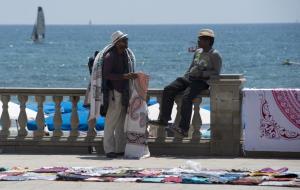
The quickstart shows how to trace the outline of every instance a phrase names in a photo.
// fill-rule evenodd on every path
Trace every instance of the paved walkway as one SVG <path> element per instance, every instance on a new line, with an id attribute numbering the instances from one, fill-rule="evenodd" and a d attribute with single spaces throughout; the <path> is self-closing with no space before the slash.
<path id="1" fill-rule="evenodd" d="M 45 166 L 81 166 L 85 167 L 90 166 L 94 167 L 113 166 L 120 166 L 152 168 L 158 168 L 165 167 L 170 168 L 184 165 L 187 160 L 191 160 L 197 162 L 203 167 L 211 169 L 236 169 L 247 168 L 252 170 L 255 169 L 260 169 L 264 167 L 271 167 L 275 169 L 282 167 L 287 167 L 292 171 L 300 171 L 300 159 L 259 159 L 237 158 L 226 158 L 204 157 L 153 157 L 141 160 L 133 160 L 119 159 L 109 160 L 102 156 L 94 155 L 24 155 L 0 154 L 0 166 L 9 167 L 15 166 L 28 167 L 33 169 Z M 69 189 L 76 190 L 82 189 L 97 190 L 103 189 L 107 190 L 114 189 L 118 189 L 122 188 L 122 190 L 131 189 L 129 190 L 142 189 L 159 190 L 163 189 L 182 190 L 180 189 L 199 190 L 204 189 L 211 190 L 220 189 L 225 190 L 264 189 L 269 190 L 296 189 L 294 188 L 270 187 L 248 186 L 218 185 L 205 185 L 169 184 L 156 184 L 134 183 L 118 183 L 114 182 L 110 183 L 94 182 L 74 182 L 52 181 L 26 181 L 24 182 L 0 182 L 0 189 L 15 190 L 23 189 L 38 190 L 55 190 L 65 190 Z"/>

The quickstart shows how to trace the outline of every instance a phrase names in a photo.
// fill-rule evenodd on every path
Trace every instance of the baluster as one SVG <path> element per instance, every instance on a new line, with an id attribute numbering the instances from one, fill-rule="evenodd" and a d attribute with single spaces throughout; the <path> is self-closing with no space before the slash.
<path id="1" fill-rule="evenodd" d="M 201 129 L 202 122 L 200 114 L 200 105 L 202 101 L 202 99 L 200 96 L 199 98 L 195 98 L 193 101 L 193 105 L 194 113 L 190 129 L 192 129 L 192 141 L 194 141 L 196 142 L 200 140 L 201 136 L 200 127 Z"/>
<path id="2" fill-rule="evenodd" d="M 63 97 L 61 96 L 53 96 L 53 100 L 55 103 L 55 112 L 53 120 L 54 120 L 54 126 L 53 137 L 60 137 L 64 134 L 63 133 L 61 129 L 62 124 L 61 109 L 61 103 L 63 99 Z"/>
<path id="3" fill-rule="evenodd" d="M 2 108 L 3 112 L 2 110 L 1 121 L 2 129 L 0 133 L 0 137 L 3 138 L 7 138 L 10 134 L 9 127 L 10 129 L 11 123 L 11 122 L 8 110 L 8 103 L 10 100 L 10 95 L 2 95 L 1 98 L 2 104 Z"/>
<path id="4" fill-rule="evenodd" d="M 165 126 L 159 125 L 157 129 L 157 136 L 156 141 L 159 142 L 164 142 L 165 140 L 166 133 L 165 132 Z M 158 98 L 157 96 L 157 102 L 159 103 L 160 109 L 160 113 L 161 113 L 162 97 L 163 96 L 159 96 Z"/>
<path id="5" fill-rule="evenodd" d="M 182 96 L 176 96 L 175 101 L 175 102 L 177 106 L 177 110 L 176 117 L 174 123 L 175 126 L 178 127 L 179 127 L 179 125 L 181 117 L 180 113 L 181 111 L 182 100 Z M 173 141 L 176 142 L 181 142 L 183 138 L 177 134 L 175 132 Z"/>
<path id="6" fill-rule="evenodd" d="M 36 117 L 37 130 L 35 131 L 34 132 L 34 137 L 43 137 L 44 135 L 45 121 L 43 109 L 43 103 L 45 100 L 45 96 L 35 96 L 35 100 L 38 104 L 38 111 Z"/>
<path id="7" fill-rule="evenodd" d="M 71 121 L 71 128 L 70 137 L 78 137 L 79 133 L 78 128 L 79 123 L 79 119 L 77 109 L 77 105 L 80 98 L 79 96 L 70 96 L 70 101 L 72 102 L 72 106 Z"/>
<path id="8" fill-rule="evenodd" d="M 96 123 L 96 119 L 91 119 L 93 120 L 88 120 L 88 127 L 87 138 L 90 139 L 94 138 L 96 135 L 97 134 L 95 129 Z"/>
<path id="9" fill-rule="evenodd" d="M 20 111 L 18 119 L 18 123 L 20 127 L 20 129 L 18 131 L 18 135 L 19 137 L 23 137 L 27 136 L 28 133 L 26 129 L 28 119 L 27 118 L 26 107 L 26 103 L 28 100 L 28 96 L 24 95 L 18 95 L 18 100 L 20 103 Z"/>

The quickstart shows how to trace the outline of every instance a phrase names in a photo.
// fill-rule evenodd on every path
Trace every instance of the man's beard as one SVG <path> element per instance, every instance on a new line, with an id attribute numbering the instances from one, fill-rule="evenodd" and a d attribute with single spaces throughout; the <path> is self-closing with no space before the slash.
<path id="1" fill-rule="evenodd" d="M 128 44 L 124 44 L 123 46 L 122 44 L 122 48 L 127 49 L 128 48 Z"/>

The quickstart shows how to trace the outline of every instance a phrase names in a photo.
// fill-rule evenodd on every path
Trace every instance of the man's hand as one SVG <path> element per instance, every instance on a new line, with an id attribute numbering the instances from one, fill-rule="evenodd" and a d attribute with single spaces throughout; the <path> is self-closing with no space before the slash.
<path id="1" fill-rule="evenodd" d="M 135 79 L 139 76 L 138 75 L 137 73 L 126 73 L 128 74 L 124 74 L 123 77 L 123 78 L 127 80 L 130 79 Z"/>

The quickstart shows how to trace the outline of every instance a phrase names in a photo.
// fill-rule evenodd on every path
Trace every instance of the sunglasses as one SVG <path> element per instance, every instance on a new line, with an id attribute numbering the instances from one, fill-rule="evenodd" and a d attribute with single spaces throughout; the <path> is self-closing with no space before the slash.
<path id="1" fill-rule="evenodd" d="M 123 38 L 119 41 L 126 42 L 128 41 L 128 38 Z"/>

